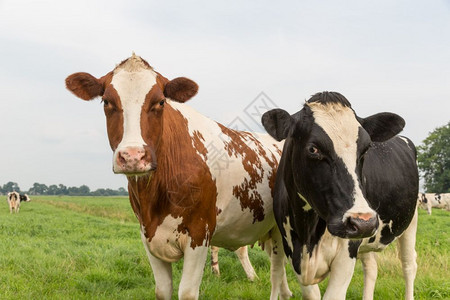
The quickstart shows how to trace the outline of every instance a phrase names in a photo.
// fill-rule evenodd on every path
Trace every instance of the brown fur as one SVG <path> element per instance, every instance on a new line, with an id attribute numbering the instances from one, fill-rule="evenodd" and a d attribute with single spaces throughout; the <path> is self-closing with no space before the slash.
<path id="1" fill-rule="evenodd" d="M 183 77 L 179 77 L 172 80 L 166 84 L 164 92 L 165 96 L 178 102 L 184 103 L 185 102 L 197 94 L 198 90 L 198 85 L 193 81 L 187 78 Z"/>
<path id="2" fill-rule="evenodd" d="M 173 109 L 168 105 L 165 109 L 163 123 L 162 139 L 156 153 L 158 167 L 149 182 L 148 177 L 139 177 L 137 181 L 133 178 L 129 178 L 129 188 L 131 205 L 138 218 L 145 227 L 146 231 L 146 237 L 151 241 L 158 227 L 169 214 L 174 218 L 183 217 L 183 222 L 177 230 L 181 233 L 189 234 L 192 238 L 191 247 L 203 245 L 205 238 L 208 244 L 216 224 L 216 199 L 217 193 L 216 186 L 208 167 L 193 147 L 187 125 L 187 120 L 177 111 Z"/>

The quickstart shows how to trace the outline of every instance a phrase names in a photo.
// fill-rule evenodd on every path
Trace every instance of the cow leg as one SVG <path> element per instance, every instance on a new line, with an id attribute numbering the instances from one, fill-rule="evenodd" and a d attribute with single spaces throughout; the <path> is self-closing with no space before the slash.
<path id="1" fill-rule="evenodd" d="M 244 246 L 239 248 L 239 249 L 235 251 L 247 276 L 247 277 L 250 281 L 254 281 L 255 278 L 258 278 L 254 269 L 249 259 L 248 252 L 248 247 Z"/>
<path id="2" fill-rule="evenodd" d="M 428 202 L 427 200 L 427 211 L 430 216 L 432 212 L 432 204 L 430 199 Z"/>
<path id="3" fill-rule="evenodd" d="M 375 284 L 377 277 L 377 267 L 376 254 L 373 252 L 366 253 L 360 254 L 359 258 L 361 259 L 364 275 L 364 285 L 363 300 L 372 300 L 373 298 L 375 288 Z"/>
<path id="4" fill-rule="evenodd" d="M 415 250 L 416 237 L 417 225 L 418 214 L 416 209 L 414 216 L 410 224 L 406 230 L 398 240 L 399 253 L 399 257 L 401 260 L 406 289 L 405 290 L 405 299 L 409 300 L 414 298 L 414 282 L 416 275 L 417 269 L 417 265 L 416 260 L 417 254 Z"/>
<path id="5" fill-rule="evenodd" d="M 184 259 L 183 270 L 181 279 L 179 287 L 178 298 L 181 300 L 185 300 L 198 299 L 199 295 L 199 289 L 201 282 L 208 253 L 209 247 L 203 246 L 198 246 L 193 249 L 190 245 L 190 242 L 188 242 L 184 252 Z"/>
<path id="6" fill-rule="evenodd" d="M 330 277 L 326 291 L 323 297 L 323 300 L 334 299 L 345 299 L 347 290 L 352 278 L 356 262 L 356 258 L 350 258 L 350 255 L 348 251 L 348 243 L 346 243 L 337 254 L 330 266 Z"/>
<path id="7" fill-rule="evenodd" d="M 218 257 L 219 247 L 211 246 L 211 263 L 212 273 L 217 276 L 220 276 L 220 272 L 219 265 Z"/>
<path id="8" fill-rule="evenodd" d="M 270 254 L 271 264 L 271 279 L 272 287 L 270 300 L 274 300 L 278 299 L 278 294 L 280 297 L 280 299 L 289 299 L 293 295 L 289 288 L 287 283 L 286 272 L 285 268 L 286 262 L 282 241 L 281 234 L 276 226 L 271 232 L 271 243 L 266 243 L 266 250 Z"/>
<path id="9" fill-rule="evenodd" d="M 155 291 L 156 299 L 161 300 L 170 300 L 172 297 L 173 286 L 172 285 L 172 268 L 171 263 L 163 261 L 153 256 L 150 252 L 148 246 L 147 241 L 143 233 L 141 231 L 141 238 L 143 242 L 144 246 L 151 265 L 154 276 L 155 282 Z"/>
<path id="10" fill-rule="evenodd" d="M 321 294 L 318 284 L 311 285 L 305 286 L 301 284 L 300 284 L 302 292 L 302 299 L 309 300 L 320 300 Z"/>

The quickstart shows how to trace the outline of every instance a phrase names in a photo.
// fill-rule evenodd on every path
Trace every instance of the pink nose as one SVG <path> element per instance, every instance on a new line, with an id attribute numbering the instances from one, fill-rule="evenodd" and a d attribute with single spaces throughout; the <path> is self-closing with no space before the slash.
<path id="1" fill-rule="evenodd" d="M 128 147 L 118 151 L 115 163 L 114 170 L 117 173 L 143 173 L 149 171 L 151 168 L 151 164 L 146 154 L 146 149 L 139 147 Z"/>

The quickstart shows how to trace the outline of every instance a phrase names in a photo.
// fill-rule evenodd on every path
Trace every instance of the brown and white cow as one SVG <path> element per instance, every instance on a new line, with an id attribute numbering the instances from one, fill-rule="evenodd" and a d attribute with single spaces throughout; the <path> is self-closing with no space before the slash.
<path id="1" fill-rule="evenodd" d="M 157 299 L 172 299 L 172 263 L 184 257 L 183 271 L 178 293 L 179 299 L 197 299 L 209 246 L 212 245 L 234 250 L 262 239 L 272 238 L 271 273 L 275 274 L 283 269 L 283 276 L 272 277 L 271 299 L 291 297 L 284 271 L 285 262 L 280 234 L 274 219 L 272 201 L 272 191 L 282 146 L 267 135 L 256 136 L 248 132 L 235 131 L 207 118 L 184 104 L 197 93 L 198 87 L 192 80 L 182 77 L 169 80 L 154 70 L 144 59 L 134 55 L 121 63 L 112 71 L 98 79 L 87 73 L 74 73 L 66 79 L 66 87 L 82 100 L 92 100 L 98 96 L 102 96 L 110 145 L 113 151 L 113 172 L 127 175 L 131 205 L 141 225 L 141 237 L 152 267 L 155 279 Z M 218 166 L 219 160 L 227 165 Z"/>
<path id="2" fill-rule="evenodd" d="M 10 211 L 11 214 L 14 210 L 15 213 L 18 213 L 20 208 L 20 196 L 18 192 L 12 191 L 14 192 L 9 192 L 7 195 L 7 200 L 9 205 Z"/>

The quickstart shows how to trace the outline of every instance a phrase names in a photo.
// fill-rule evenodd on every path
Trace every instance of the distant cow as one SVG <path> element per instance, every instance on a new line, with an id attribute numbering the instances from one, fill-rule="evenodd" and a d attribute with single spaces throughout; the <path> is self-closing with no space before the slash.
<path id="1" fill-rule="evenodd" d="M 7 200 L 9 205 L 10 211 L 11 214 L 14 210 L 15 213 L 18 213 L 20 208 L 20 196 L 18 192 L 12 191 L 14 192 L 9 192 L 7 195 Z"/>
<path id="2" fill-rule="evenodd" d="M 20 194 L 20 202 L 30 202 L 31 200 L 31 198 L 27 195 L 29 194 Z"/>
<path id="3" fill-rule="evenodd" d="M 438 208 L 445 209 L 450 211 L 450 193 L 419 193 L 418 195 L 418 199 L 419 207 L 423 209 L 426 209 L 430 216 L 432 212 L 432 208 Z"/>
<path id="4" fill-rule="evenodd" d="M 207 256 L 211 245 L 234 250 L 262 239 L 271 238 L 271 258 L 272 284 L 271 299 L 290 297 L 285 271 L 285 257 L 279 250 L 283 243 L 273 215 L 273 186 L 282 144 L 276 142 L 268 135 L 255 135 L 251 133 L 230 129 L 206 117 L 184 104 L 197 93 L 198 87 L 194 81 L 181 77 L 169 80 L 154 70 L 145 60 L 134 54 L 104 76 L 97 78 L 87 73 L 75 73 L 66 78 L 66 87 L 80 99 L 91 100 L 102 95 L 108 137 L 113 153 L 113 172 L 127 175 L 130 202 L 134 212 L 140 223 L 141 237 L 153 270 L 156 299 L 172 299 L 172 263 L 184 258 L 182 274 L 178 290 L 178 299 L 197 299 Z"/>
<path id="5" fill-rule="evenodd" d="M 371 251 L 380 251 L 397 238 L 406 284 L 405 299 L 413 299 L 413 287 L 417 268 L 415 245 L 417 222 L 418 171 L 416 164 L 416 149 L 408 138 L 394 136 L 404 128 L 404 119 L 392 113 L 381 113 L 365 118 L 357 117 L 346 97 L 334 92 L 323 92 L 315 95 L 305 103 L 302 110 L 292 115 L 281 109 L 276 109 L 263 114 L 263 126 L 278 141 L 286 139 L 276 179 L 274 201 L 275 218 L 282 234 L 285 253 L 291 262 L 301 284 L 304 299 L 320 299 L 320 291 L 317 284 L 329 274 L 330 278 L 323 299 L 345 299 L 347 289 L 352 277 L 357 255 L 362 259 L 364 273 L 364 299 L 372 299 L 377 271 L 376 259 Z"/>
<path id="6" fill-rule="evenodd" d="M 434 200 L 432 207 L 434 207 L 449 210 L 450 212 L 450 193 L 438 193 L 434 194 Z"/>

